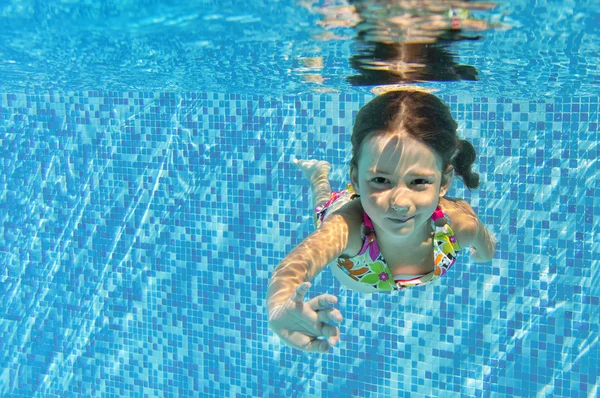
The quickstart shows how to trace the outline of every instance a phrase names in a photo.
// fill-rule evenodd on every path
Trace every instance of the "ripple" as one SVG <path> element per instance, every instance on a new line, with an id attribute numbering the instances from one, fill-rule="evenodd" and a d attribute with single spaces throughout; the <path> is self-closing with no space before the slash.
<path id="1" fill-rule="evenodd" d="M 1 74 L 0 91 L 19 92 L 30 89 L 72 91 L 94 89 L 111 91 L 148 90 L 223 92 L 276 95 L 334 91 L 368 93 L 375 83 L 363 82 L 367 87 L 355 87 L 347 79 L 356 73 L 350 61 L 357 56 L 357 34 L 351 15 L 347 24 L 327 24 L 322 12 L 290 0 L 273 4 L 257 0 L 241 5 L 237 2 L 216 5 L 209 1 L 191 5 L 175 5 L 160 1 L 141 4 L 131 1 L 120 2 L 112 9 L 98 5 L 63 2 L 43 4 L 32 0 L 23 1 L 11 0 L 0 9 L 0 23 L 7 27 L 0 34 Z M 569 94 L 575 96 L 596 95 L 599 86 L 597 16 L 600 5 L 591 0 L 560 5 L 548 2 L 537 2 L 532 8 L 526 0 L 519 0 L 508 4 L 500 4 L 487 15 L 489 24 L 507 27 L 482 32 L 480 40 L 451 43 L 446 49 L 458 67 L 477 70 L 477 81 L 426 82 L 427 86 L 442 93 L 512 96 L 518 98 Z M 321 58 L 322 67 L 308 73 L 298 69 L 301 59 Z"/>

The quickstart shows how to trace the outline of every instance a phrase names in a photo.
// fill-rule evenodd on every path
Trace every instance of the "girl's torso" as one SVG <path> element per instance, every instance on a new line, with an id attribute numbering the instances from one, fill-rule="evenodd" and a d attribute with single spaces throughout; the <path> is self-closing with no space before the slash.
<path id="1" fill-rule="evenodd" d="M 367 293 L 397 290 L 430 282 L 445 274 L 448 269 L 452 266 L 460 248 L 455 235 L 447 220 L 451 218 L 448 213 L 452 214 L 454 209 L 450 201 L 443 199 L 439 204 L 448 208 L 448 212 L 439 208 L 440 212 L 433 213 L 438 219 L 437 223 L 432 221 L 420 243 L 399 247 L 380 247 L 372 223 L 360 204 L 360 200 L 349 200 L 342 210 L 351 222 L 347 248 L 331 267 L 333 273 L 344 285 L 355 290 Z M 443 216 L 446 220 L 438 220 Z"/>

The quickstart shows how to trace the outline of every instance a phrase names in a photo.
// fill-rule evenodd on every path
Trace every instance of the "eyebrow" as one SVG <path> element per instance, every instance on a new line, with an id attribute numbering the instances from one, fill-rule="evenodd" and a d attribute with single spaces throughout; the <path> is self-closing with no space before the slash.
<path id="1" fill-rule="evenodd" d="M 384 174 L 388 175 L 392 174 L 391 172 L 385 169 L 379 169 L 371 168 L 366 171 L 370 174 Z"/>
<path id="2" fill-rule="evenodd" d="M 424 172 L 412 172 L 408 174 L 415 177 L 426 177 L 432 179 L 434 179 L 436 174 Z"/>
<path id="3" fill-rule="evenodd" d="M 435 173 L 428 172 L 424 171 L 416 171 L 414 172 L 412 171 L 407 174 L 414 177 L 420 177 L 435 178 Z M 393 173 L 386 169 L 369 169 L 366 171 L 370 174 L 375 174 L 392 175 Z"/>

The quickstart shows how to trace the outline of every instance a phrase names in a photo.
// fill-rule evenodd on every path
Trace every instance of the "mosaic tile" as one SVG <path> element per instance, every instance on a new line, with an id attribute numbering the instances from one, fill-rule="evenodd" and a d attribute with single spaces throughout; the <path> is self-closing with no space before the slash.
<path id="1" fill-rule="evenodd" d="M 588 97 L 525 101 L 508 98 L 445 96 L 459 124 L 461 136 L 472 141 L 479 155 L 476 166 L 482 177 L 481 188 L 472 192 L 456 181 L 449 195 L 467 198 L 499 240 L 496 260 L 486 264 L 472 264 L 465 255 L 441 283 L 393 295 L 362 296 L 341 287 L 327 271 L 315 280 L 311 295 L 327 292 L 338 296 L 345 319 L 340 345 L 326 356 L 307 355 L 283 346 L 267 327 L 264 301 L 270 273 L 287 252 L 312 230 L 308 187 L 290 161 L 296 157 L 320 157 L 332 162 L 332 186 L 343 187 L 347 179 L 352 120 L 370 95 L 312 94 L 276 98 L 214 93 L 180 93 L 108 92 L 34 93 L 0 95 L 0 119 L 2 211 L 0 250 L 0 291 L 6 299 L 0 307 L 0 364 L 0 394 L 18 396 L 146 396 L 427 396 L 587 396 L 598 392 L 598 324 L 600 295 L 595 264 L 600 196 L 595 184 L 598 168 L 598 97 Z"/>

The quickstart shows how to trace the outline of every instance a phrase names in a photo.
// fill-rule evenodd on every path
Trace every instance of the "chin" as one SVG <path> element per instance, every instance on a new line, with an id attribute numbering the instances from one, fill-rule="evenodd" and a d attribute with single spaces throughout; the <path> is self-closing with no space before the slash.
<path id="1" fill-rule="evenodd" d="M 423 223 L 420 218 L 414 217 L 404 223 L 400 222 L 396 222 L 398 223 L 392 221 L 388 223 L 390 231 L 396 234 L 401 235 L 410 235 L 421 229 Z"/>
<path id="2" fill-rule="evenodd" d="M 415 229 L 413 225 L 395 225 L 392 223 L 388 223 L 388 224 L 386 229 L 391 233 L 395 235 L 409 235 L 413 233 Z"/>
<path id="3" fill-rule="evenodd" d="M 409 236 L 413 234 L 414 232 L 414 228 L 407 228 L 403 227 L 405 228 L 401 228 L 393 230 L 391 232 L 399 236 Z"/>

